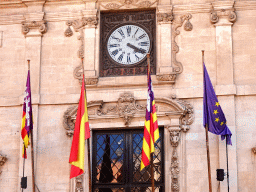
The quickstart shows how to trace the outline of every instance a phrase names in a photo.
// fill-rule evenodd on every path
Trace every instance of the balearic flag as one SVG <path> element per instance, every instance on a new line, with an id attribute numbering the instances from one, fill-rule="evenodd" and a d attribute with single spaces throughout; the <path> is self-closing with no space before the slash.
<path id="1" fill-rule="evenodd" d="M 232 134 L 226 124 L 226 119 L 224 114 L 219 103 L 211 82 L 206 68 L 204 64 L 203 63 L 204 71 L 204 95 L 203 102 L 204 108 L 203 106 L 204 116 L 204 126 L 205 128 L 208 124 L 208 131 L 212 133 L 217 135 L 221 135 L 222 140 L 227 139 L 227 144 L 228 144 L 232 145 L 231 138 Z"/>
<path id="2" fill-rule="evenodd" d="M 141 170 L 145 167 L 149 165 L 150 165 L 150 154 L 154 152 L 155 150 L 154 144 L 159 138 L 159 132 L 157 120 L 156 109 L 155 104 L 154 95 L 152 87 L 151 77 L 149 71 L 148 73 L 148 89 L 147 104 L 145 120 L 144 131 L 143 143 L 142 150 L 141 162 L 140 169 Z"/>
<path id="3" fill-rule="evenodd" d="M 32 112 L 31 97 L 30 77 L 30 70 L 28 70 L 27 80 L 26 84 L 26 88 L 25 92 L 23 108 L 22 123 L 21 130 L 21 134 L 23 141 L 22 157 L 25 158 L 27 158 L 26 152 L 26 148 L 28 148 L 29 142 L 29 136 L 30 132 L 33 128 Z"/>
<path id="4" fill-rule="evenodd" d="M 88 118 L 87 104 L 86 99 L 85 92 L 84 75 L 81 90 L 80 100 L 79 103 L 77 113 L 73 138 L 70 155 L 69 162 L 71 164 L 70 179 L 84 173 L 84 166 L 85 146 L 85 140 L 90 138 L 90 132 Z"/>

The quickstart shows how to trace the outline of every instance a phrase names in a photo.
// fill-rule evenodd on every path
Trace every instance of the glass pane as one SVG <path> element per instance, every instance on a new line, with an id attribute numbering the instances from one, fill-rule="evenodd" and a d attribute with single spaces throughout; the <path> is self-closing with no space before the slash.
<path id="1" fill-rule="evenodd" d="M 124 147 L 124 134 L 106 134 L 102 135 L 97 135 L 97 152 L 96 156 L 97 162 L 97 168 L 96 183 L 118 183 L 123 182 L 123 168 L 124 151 L 123 153 Z"/>
<path id="2" fill-rule="evenodd" d="M 131 189 L 131 192 L 151 192 L 152 191 L 152 187 L 135 187 Z M 162 187 L 155 187 L 155 192 L 162 192 L 162 190 L 163 192 Z"/>
<path id="3" fill-rule="evenodd" d="M 132 135 L 133 143 L 133 168 L 134 166 L 133 173 L 133 182 L 150 182 L 151 180 L 151 167 L 150 165 L 146 167 L 141 171 L 140 172 L 141 155 L 143 139 L 143 133 L 135 133 Z M 153 157 L 154 161 L 154 177 L 155 181 L 161 181 L 161 174 L 162 170 L 161 165 L 161 135 L 160 133 L 160 138 L 155 144 L 155 151 Z"/>

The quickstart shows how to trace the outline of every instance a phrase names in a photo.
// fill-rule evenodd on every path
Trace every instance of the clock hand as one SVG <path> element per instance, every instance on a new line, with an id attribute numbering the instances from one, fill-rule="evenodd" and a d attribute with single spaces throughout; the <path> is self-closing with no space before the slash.
<path id="1" fill-rule="evenodd" d="M 129 43 L 127 43 L 127 46 L 133 49 L 134 49 L 135 52 L 138 52 L 143 54 L 147 52 L 143 49 L 141 49 Z"/>

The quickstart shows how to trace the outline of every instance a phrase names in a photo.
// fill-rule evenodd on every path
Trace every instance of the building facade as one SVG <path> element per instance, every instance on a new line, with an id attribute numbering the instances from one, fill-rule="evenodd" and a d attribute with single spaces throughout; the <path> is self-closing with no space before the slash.
<path id="1" fill-rule="evenodd" d="M 229 187 L 232 192 L 254 192 L 256 187 L 256 65 L 256 2 L 251 0 L 224 1 L 204 0 L 49 0 L 0 0 L 0 171 L 0 191 L 7 192 L 21 191 L 20 180 L 23 174 L 21 127 L 22 107 L 28 66 L 26 61 L 30 59 L 31 83 L 34 127 L 35 179 L 37 191 L 58 192 L 89 191 L 88 159 L 85 160 L 85 174 L 75 179 L 69 180 L 70 166 L 68 162 L 81 85 L 83 69 L 85 74 L 90 128 L 92 136 L 90 140 L 90 161 L 92 173 L 92 186 L 94 191 L 104 191 L 104 187 L 110 188 L 114 191 L 150 191 L 149 171 L 139 172 L 139 168 L 142 133 L 145 119 L 145 111 L 147 96 L 147 62 L 146 55 L 150 52 L 150 65 L 161 138 L 157 145 L 154 163 L 157 191 L 192 192 L 208 192 L 208 180 L 205 130 L 203 126 L 203 85 L 202 50 L 204 50 L 204 61 L 219 101 L 226 116 L 228 126 L 232 133 L 232 146 L 228 146 L 229 172 Z M 227 192 L 227 178 L 221 182 L 216 180 L 216 169 L 226 169 L 226 146 L 219 136 L 209 133 L 212 187 L 214 191 Z M 101 178 L 101 170 L 106 152 L 108 137 L 110 137 L 111 180 L 104 182 Z M 32 191 L 31 151 L 29 146 L 28 158 L 25 162 L 25 176 L 28 176 L 28 188 L 24 191 Z"/>

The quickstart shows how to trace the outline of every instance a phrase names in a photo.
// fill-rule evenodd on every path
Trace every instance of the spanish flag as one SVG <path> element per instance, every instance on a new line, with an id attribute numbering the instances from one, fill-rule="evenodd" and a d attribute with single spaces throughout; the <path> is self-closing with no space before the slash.
<path id="1" fill-rule="evenodd" d="M 150 73 L 148 73 L 148 89 L 147 104 L 145 121 L 144 132 L 143 142 L 142 151 L 141 163 L 140 170 L 141 170 L 147 166 L 150 165 L 150 154 L 154 152 L 155 150 L 154 144 L 159 138 L 159 132 L 157 120 L 155 103 L 153 90 L 152 87 L 152 83 Z"/>
<path id="2" fill-rule="evenodd" d="M 26 148 L 28 148 L 29 142 L 29 136 L 30 132 L 33 128 L 32 113 L 31 96 L 30 79 L 30 70 L 28 70 L 27 80 L 26 84 L 26 88 L 24 98 L 23 110 L 22 121 L 21 132 L 21 136 L 23 140 L 23 145 L 22 156 L 23 158 L 27 158 L 26 152 Z"/>
<path id="3" fill-rule="evenodd" d="M 87 104 L 86 99 L 85 92 L 84 75 L 82 84 L 81 91 L 80 99 L 78 107 L 76 120 L 73 138 L 70 155 L 69 162 L 71 165 L 70 179 L 74 177 L 76 177 L 84 173 L 84 166 L 85 146 L 85 139 L 89 139 L 90 137 L 90 132 L 88 118 Z"/>

